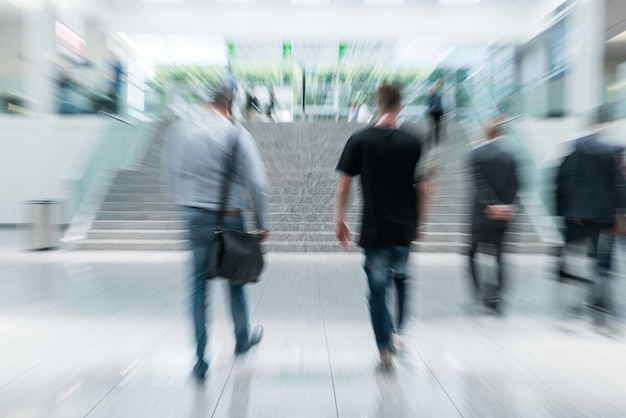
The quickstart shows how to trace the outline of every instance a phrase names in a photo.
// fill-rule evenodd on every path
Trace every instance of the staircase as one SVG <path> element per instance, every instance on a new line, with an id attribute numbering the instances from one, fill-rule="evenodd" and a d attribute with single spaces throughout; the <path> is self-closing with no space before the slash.
<path id="1" fill-rule="evenodd" d="M 334 236 L 334 195 L 339 175 L 334 168 L 348 137 L 363 125 L 328 122 L 286 124 L 254 123 L 246 126 L 257 140 L 270 182 L 271 195 L 269 208 L 272 232 L 265 246 L 268 251 L 301 252 L 321 252 L 342 251 Z M 97 214 L 87 238 L 79 245 L 82 250 L 187 250 L 185 228 L 172 197 L 160 184 L 159 168 L 161 161 L 163 139 L 161 130 L 155 137 L 138 171 L 119 171 Z M 469 149 L 464 133 L 456 122 L 450 122 L 446 129 L 446 138 L 437 149 L 438 168 L 436 176 L 436 195 L 427 220 L 428 227 L 423 240 L 413 244 L 415 250 L 431 252 L 462 252 L 469 244 L 470 181 L 465 166 L 465 155 Z M 522 213 L 517 219 L 507 238 L 510 252 L 541 252 L 543 248 L 527 217 Z M 346 217 L 354 232 L 358 232 L 361 208 L 359 179 L 354 184 L 347 210 Z M 418 124 L 409 124 L 403 128 L 421 134 L 424 127 Z M 253 229 L 252 216 L 247 216 L 249 229 Z"/>
<path id="2" fill-rule="evenodd" d="M 173 196 L 160 185 L 160 172 L 162 149 L 165 131 L 164 127 L 157 131 L 138 170 L 122 170 L 118 171 L 85 239 L 79 245 L 79 249 L 87 250 L 187 250 L 186 231 L 178 212 L 178 208 L 173 202 Z"/>

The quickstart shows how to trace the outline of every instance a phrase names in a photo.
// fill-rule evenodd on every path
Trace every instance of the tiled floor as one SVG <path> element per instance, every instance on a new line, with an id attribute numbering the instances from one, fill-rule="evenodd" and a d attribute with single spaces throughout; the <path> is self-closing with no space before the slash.
<path id="1" fill-rule="evenodd" d="M 398 359 L 395 374 L 376 373 L 377 355 L 369 320 L 360 254 L 270 254 L 262 282 L 249 288 L 251 321 L 265 325 L 265 338 L 261 345 L 243 357 L 234 358 L 231 324 L 223 303 L 222 286 L 214 285 L 210 342 L 211 368 L 205 385 L 198 385 L 190 377 L 194 350 L 187 308 L 187 253 L 27 252 L 5 249 L 0 255 L 0 417 L 229 417 L 270 418 L 383 417 L 626 417 L 626 345 L 621 317 L 609 322 L 610 328 L 597 328 L 587 318 L 567 316 L 566 307 L 580 300 L 582 291 L 573 286 L 555 284 L 548 272 L 555 262 L 549 257 L 510 255 L 507 260 L 511 279 L 503 317 L 496 317 L 469 305 L 465 258 L 459 255 L 413 254 L 410 263 L 415 281 L 411 290 L 412 313 L 404 352 Z M 626 290 L 622 279 L 618 279 L 612 295 L 621 302 Z"/>

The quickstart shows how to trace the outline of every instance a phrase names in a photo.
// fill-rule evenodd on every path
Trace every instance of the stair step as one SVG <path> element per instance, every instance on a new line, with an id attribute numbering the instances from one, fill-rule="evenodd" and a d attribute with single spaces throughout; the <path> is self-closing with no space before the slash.
<path id="1" fill-rule="evenodd" d="M 182 220 L 181 212 L 160 212 L 138 211 L 99 211 L 96 217 L 96 220 L 121 220 L 119 221 L 134 220 L 159 221 L 178 221 Z"/>
<path id="2" fill-rule="evenodd" d="M 121 220 L 97 220 L 93 222 L 92 227 L 95 230 L 181 230 L 185 229 L 185 223 L 182 221 L 156 221 L 134 220 L 125 221 Z"/>
<path id="3" fill-rule="evenodd" d="M 142 202 L 155 203 L 169 203 L 174 202 L 174 197 L 172 194 L 158 193 L 109 193 L 105 196 L 104 203 L 127 202 L 133 202 L 138 203 Z"/>
<path id="4" fill-rule="evenodd" d="M 100 211 L 131 211 L 154 212 L 175 212 L 181 208 L 177 205 L 170 202 L 158 202 L 154 203 L 146 202 L 104 202 L 101 206 Z"/>
<path id="5" fill-rule="evenodd" d="M 188 232 L 185 230 L 131 230 L 133 229 L 115 230 L 110 229 L 106 230 L 93 230 L 89 231 L 87 239 L 92 240 L 185 240 L 188 236 Z"/>
<path id="6" fill-rule="evenodd" d="M 188 250 L 188 244 L 186 240 L 134 240 L 130 239 L 126 240 L 96 240 L 88 239 L 81 242 L 79 246 L 79 250 L 135 250 L 139 251 L 143 250 L 147 251 L 150 250 L 173 251 Z"/>

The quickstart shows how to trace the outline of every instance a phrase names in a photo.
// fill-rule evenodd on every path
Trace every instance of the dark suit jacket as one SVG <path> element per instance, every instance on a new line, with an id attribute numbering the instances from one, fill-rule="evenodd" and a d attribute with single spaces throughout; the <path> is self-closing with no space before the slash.
<path id="1" fill-rule="evenodd" d="M 623 197 L 624 180 L 616 160 L 613 148 L 597 139 L 596 135 L 590 135 L 577 140 L 575 150 L 565 158 L 559 168 L 556 180 L 556 203 L 557 215 L 600 224 L 613 224 L 616 209 L 624 206 Z"/>
<path id="2" fill-rule="evenodd" d="M 429 95 L 428 98 L 428 114 L 436 116 L 442 116 L 443 114 L 442 99 L 441 94 L 437 92 Z"/>
<path id="3" fill-rule="evenodd" d="M 472 220 L 472 231 L 477 232 L 485 227 L 498 227 L 503 228 L 507 226 L 508 221 L 499 221 L 488 219 L 483 210 L 489 205 L 510 205 L 514 203 L 519 187 L 516 163 L 511 153 L 503 149 L 495 139 L 473 150 L 470 155 L 471 172 L 474 188 L 474 200 Z"/>

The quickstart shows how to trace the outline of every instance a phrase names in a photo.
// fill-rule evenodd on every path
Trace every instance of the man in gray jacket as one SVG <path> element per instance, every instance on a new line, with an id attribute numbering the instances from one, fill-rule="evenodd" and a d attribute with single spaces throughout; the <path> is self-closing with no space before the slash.
<path id="1" fill-rule="evenodd" d="M 223 88 L 212 92 L 211 97 L 198 122 L 175 122 L 168 134 L 169 182 L 172 186 L 176 203 L 181 207 L 188 230 L 193 263 L 192 294 L 192 308 L 197 348 L 197 361 L 193 369 L 195 377 L 203 379 L 208 368 L 208 363 L 204 357 L 207 341 L 206 318 L 206 273 L 211 254 L 221 197 L 221 187 L 226 165 L 231 157 L 236 140 L 239 145 L 226 208 L 223 214 L 223 227 L 235 230 L 244 230 L 243 210 L 254 209 L 257 225 L 263 240 L 268 236 L 267 207 L 268 187 L 264 168 L 254 139 L 245 129 L 233 120 L 231 112 L 233 97 L 233 89 Z M 248 313 L 244 286 L 229 283 L 230 305 L 236 339 L 235 354 L 242 354 L 262 340 L 263 328 L 259 325 L 249 332 Z"/>

